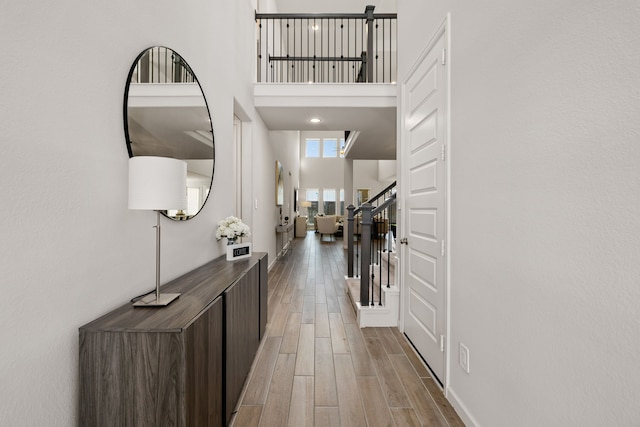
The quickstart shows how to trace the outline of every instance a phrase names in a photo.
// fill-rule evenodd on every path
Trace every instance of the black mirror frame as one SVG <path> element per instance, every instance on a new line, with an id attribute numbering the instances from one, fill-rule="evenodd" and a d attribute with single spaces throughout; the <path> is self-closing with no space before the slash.
<path id="1" fill-rule="evenodd" d="M 173 49 L 165 46 L 158 45 L 151 46 L 141 51 L 134 61 L 128 73 L 124 91 L 123 114 L 125 137 L 125 141 L 129 158 L 134 157 L 131 146 L 131 142 L 129 132 L 128 107 L 129 91 L 133 74 L 138 63 L 145 54 L 152 49 L 157 48 L 161 48 L 168 49 L 181 58 L 193 77 L 199 88 L 202 95 L 209 120 L 211 136 L 213 145 L 213 169 L 211 172 L 211 180 L 209 184 L 209 191 L 205 199 L 199 209 L 197 213 L 184 220 L 188 220 L 196 217 L 202 210 L 206 204 L 212 192 L 214 173 L 215 175 L 215 134 L 213 128 L 213 124 L 210 111 L 207 100 L 202 87 L 195 73 L 191 67 L 181 55 Z M 169 216 L 163 211 L 160 212 L 167 218 L 177 221 L 183 220 L 179 218 Z"/>

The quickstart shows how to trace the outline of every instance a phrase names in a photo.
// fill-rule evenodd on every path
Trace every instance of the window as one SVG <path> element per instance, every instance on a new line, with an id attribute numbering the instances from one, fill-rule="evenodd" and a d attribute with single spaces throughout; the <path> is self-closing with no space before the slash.
<path id="1" fill-rule="evenodd" d="M 325 215 L 336 215 L 336 189 L 325 189 L 323 192 L 323 206 Z"/>
<path id="2" fill-rule="evenodd" d="M 345 205 L 344 207 L 345 202 L 344 193 L 344 189 L 340 189 L 339 196 L 340 206 L 339 211 L 339 215 L 345 216 Z"/>
<path id="3" fill-rule="evenodd" d="M 333 138 L 326 138 L 328 139 L 323 139 L 323 157 L 328 158 L 334 158 L 338 157 L 337 143 L 337 139 Z"/>
<path id="4" fill-rule="evenodd" d="M 314 138 L 308 138 L 307 140 L 306 138 L 306 143 L 305 156 L 308 157 L 312 157 L 316 158 L 320 157 L 320 139 Z"/>
<path id="5" fill-rule="evenodd" d="M 305 138 L 305 157 L 310 158 L 344 158 L 345 138 Z"/>
<path id="6" fill-rule="evenodd" d="M 319 190 L 316 188 L 306 189 L 306 201 L 311 202 L 311 206 L 307 208 L 307 221 L 309 225 L 314 226 L 314 217 L 317 215 L 318 211 Z"/>

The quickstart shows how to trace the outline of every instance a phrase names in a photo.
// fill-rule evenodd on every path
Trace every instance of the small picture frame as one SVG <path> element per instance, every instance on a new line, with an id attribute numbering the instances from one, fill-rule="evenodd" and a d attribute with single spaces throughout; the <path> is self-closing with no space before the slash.
<path id="1" fill-rule="evenodd" d="M 239 243 L 235 244 L 226 246 L 227 250 L 226 257 L 227 261 L 231 261 L 244 259 L 252 257 L 252 248 L 251 243 Z"/>

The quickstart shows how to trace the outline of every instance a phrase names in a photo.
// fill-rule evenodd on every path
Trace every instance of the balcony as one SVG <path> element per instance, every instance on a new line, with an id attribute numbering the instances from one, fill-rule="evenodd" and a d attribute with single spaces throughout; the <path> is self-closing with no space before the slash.
<path id="1" fill-rule="evenodd" d="M 395 159 L 396 117 L 396 71 L 397 63 L 396 40 L 397 24 L 396 13 L 375 14 L 373 6 L 367 6 L 364 13 L 340 14 L 256 14 L 257 46 L 256 65 L 256 83 L 254 87 L 254 100 L 256 108 L 270 130 L 331 130 L 352 131 L 345 157 L 355 159 Z M 310 117 L 319 117 L 321 122 L 316 124 L 309 123 Z"/>
<path id="2" fill-rule="evenodd" d="M 257 59 L 257 81 L 268 83 L 391 83 L 396 81 L 397 52 L 396 48 L 397 14 L 374 14 L 374 6 L 366 6 L 364 13 L 344 14 L 255 14 L 258 36 Z"/>

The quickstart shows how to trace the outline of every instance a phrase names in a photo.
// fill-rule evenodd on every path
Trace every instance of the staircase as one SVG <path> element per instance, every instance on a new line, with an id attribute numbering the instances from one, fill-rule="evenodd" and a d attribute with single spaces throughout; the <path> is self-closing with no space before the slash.
<path id="1" fill-rule="evenodd" d="M 381 261 L 377 264 L 372 264 L 369 269 L 369 274 L 372 278 L 373 288 L 373 295 L 372 302 L 365 306 L 360 305 L 360 278 L 354 277 L 345 277 L 345 288 L 356 314 L 359 327 L 373 327 L 398 326 L 399 310 L 399 290 L 395 273 L 395 265 L 397 260 L 395 252 L 384 252 L 378 254 Z M 387 277 L 391 278 L 387 287 Z M 382 279 L 383 285 L 379 286 Z"/>
<path id="2" fill-rule="evenodd" d="M 357 319 L 360 327 L 381 327 L 398 325 L 400 299 L 398 283 L 395 266 L 397 261 L 397 253 L 393 251 L 395 245 L 388 239 L 394 239 L 395 223 L 395 183 L 356 209 L 353 205 L 347 208 L 349 213 L 345 235 L 348 242 L 348 257 L 347 276 L 345 276 L 345 289 L 356 312 Z M 367 273 L 358 275 L 361 271 Z"/>

